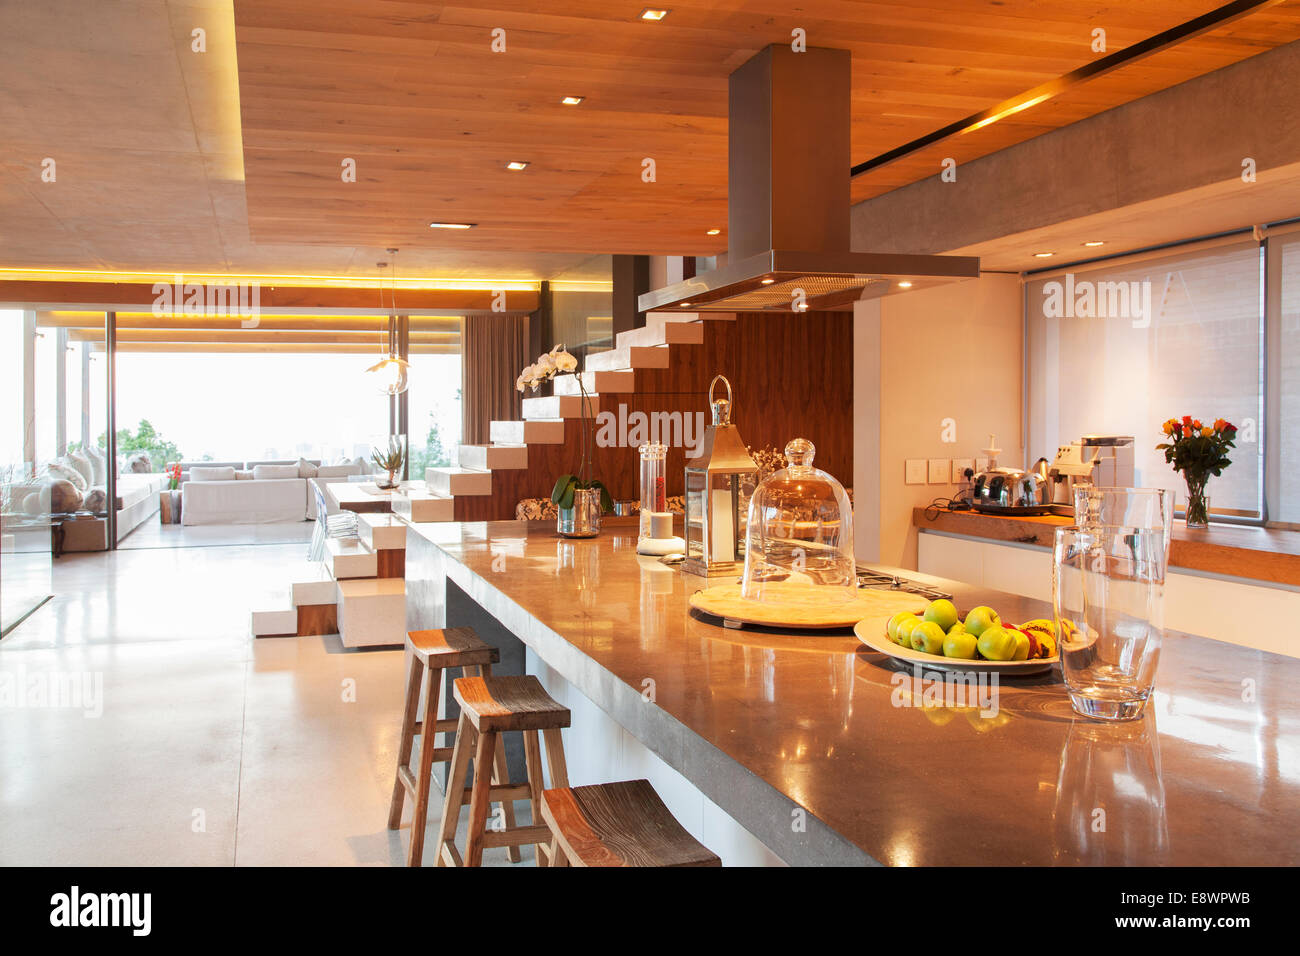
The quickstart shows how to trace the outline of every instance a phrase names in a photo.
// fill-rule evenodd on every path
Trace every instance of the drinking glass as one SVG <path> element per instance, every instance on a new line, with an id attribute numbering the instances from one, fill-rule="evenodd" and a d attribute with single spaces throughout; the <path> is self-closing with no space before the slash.
<path id="1" fill-rule="evenodd" d="M 1120 526 L 1163 531 L 1165 538 L 1165 562 L 1167 567 L 1171 539 L 1175 500 L 1174 491 L 1158 488 L 1103 487 L 1081 485 L 1074 488 L 1075 525 L 1079 527 Z"/>
<path id="2" fill-rule="evenodd" d="M 1101 720 L 1130 720 L 1141 715 L 1153 688 L 1163 634 L 1163 598 L 1166 558 L 1166 537 L 1163 531 L 1112 525 L 1060 528 L 1056 530 L 1053 571 L 1053 601 L 1064 680 L 1076 713 Z"/>

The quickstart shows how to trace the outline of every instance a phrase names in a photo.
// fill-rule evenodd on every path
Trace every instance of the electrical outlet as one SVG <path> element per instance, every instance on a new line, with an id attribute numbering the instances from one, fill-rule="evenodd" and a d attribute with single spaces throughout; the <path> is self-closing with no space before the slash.
<path id="1" fill-rule="evenodd" d="M 967 468 L 974 470 L 974 464 L 973 459 L 953 459 L 951 467 L 951 482 L 954 484 L 960 484 L 967 479 L 964 473 Z"/>
<path id="2" fill-rule="evenodd" d="M 908 459 L 906 462 L 905 483 L 911 485 L 922 485 L 926 483 L 926 473 L 927 461 L 919 459 Z"/>
<path id="3" fill-rule="evenodd" d="M 928 482 L 931 484 L 948 484 L 950 468 L 950 463 L 949 459 L 938 458 L 928 460 Z"/>

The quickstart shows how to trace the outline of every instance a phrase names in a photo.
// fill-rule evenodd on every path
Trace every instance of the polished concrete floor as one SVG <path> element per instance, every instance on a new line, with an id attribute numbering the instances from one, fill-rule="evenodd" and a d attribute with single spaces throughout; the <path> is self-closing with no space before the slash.
<path id="1" fill-rule="evenodd" d="M 309 521 L 277 522 L 261 524 L 182 525 L 178 524 L 162 524 L 156 516 L 144 522 L 119 542 L 119 549 L 209 547 L 247 545 L 282 544 L 300 542 L 305 544 L 311 540 L 315 522 Z"/>
<path id="2" fill-rule="evenodd" d="M 249 609 L 274 605 L 287 587 L 284 570 L 302 560 L 302 544 L 148 549 L 65 556 L 54 563 L 54 598 L 0 642 L 0 865 L 400 865 L 409 829 L 386 830 L 404 681 L 402 654 L 396 650 L 347 651 L 336 637 L 253 639 L 249 634 Z M 504 850 L 489 850 L 484 863 L 508 866 Z M 62 706 L 51 706 L 56 680 L 64 689 Z M 441 801 L 435 798 L 429 819 L 435 827 Z M 431 865 L 434 834 L 429 832 L 425 856 Z M 518 804 L 522 824 L 527 804 Z"/>

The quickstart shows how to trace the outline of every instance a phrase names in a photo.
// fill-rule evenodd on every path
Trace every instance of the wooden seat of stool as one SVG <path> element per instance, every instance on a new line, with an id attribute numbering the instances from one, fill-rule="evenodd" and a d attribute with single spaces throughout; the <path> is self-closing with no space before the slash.
<path id="1" fill-rule="evenodd" d="M 643 779 L 543 791 L 542 814 L 554 837 L 552 852 L 558 864 L 589 867 L 688 867 L 721 866 L 721 860 L 689 834 L 672 815 L 648 781 Z"/>
<path id="2" fill-rule="evenodd" d="M 453 695 L 470 722 L 479 733 L 557 729 L 570 727 L 570 711 L 551 698 L 536 677 L 531 675 L 517 676 L 494 676 L 488 677 L 466 677 L 455 681 Z"/>
<path id="3" fill-rule="evenodd" d="M 450 763 L 454 756 L 454 746 L 436 747 L 434 737 L 437 733 L 452 734 L 458 730 L 457 719 L 437 719 L 443 670 L 462 667 L 466 673 L 475 675 L 490 674 L 492 665 L 499 662 L 499 650 L 483 641 L 470 627 L 409 631 L 405 645 L 411 655 L 398 760 L 388 822 L 389 829 L 399 829 L 405 797 L 410 796 L 414 803 L 411 834 L 407 857 L 407 866 L 421 866 L 433 762 Z M 506 781 L 505 747 L 499 747 L 492 759 L 494 783 Z M 415 736 L 422 737 L 418 768 L 409 764 Z M 509 823 L 514 821 L 513 804 L 507 802 L 503 808 Z M 510 847 L 510 860 L 518 862 L 518 849 Z M 422 695 L 425 701 L 422 714 L 418 705 Z M 494 798 L 503 799 L 502 795 L 494 793 Z"/>
<path id="4" fill-rule="evenodd" d="M 414 631 L 408 632 L 406 644 L 411 653 L 424 664 L 438 668 L 462 667 L 471 665 L 494 664 L 499 662 L 499 650 L 483 641 L 472 629 L 465 627 Z"/>
<path id="5" fill-rule="evenodd" d="M 541 795 L 544 788 L 540 738 L 544 738 L 547 763 L 553 787 L 567 787 L 567 774 L 560 729 L 570 726 L 571 712 L 550 697 L 536 677 L 483 675 L 458 678 L 453 684 L 453 695 L 461 710 L 438 844 L 438 865 L 479 866 L 485 848 L 505 847 L 512 851 L 525 844 L 535 844 L 539 867 L 553 860 L 550 829 L 541 818 Z M 492 780 L 479 769 L 491 765 L 491 755 L 500 750 L 503 733 L 516 731 L 523 732 L 527 781 L 521 785 L 508 782 L 500 772 Z M 512 798 L 529 799 L 533 825 L 517 827 L 508 809 L 504 829 L 487 829 L 488 801 L 500 798 L 508 808 Z M 468 837 L 463 858 L 454 843 L 460 808 L 467 803 L 470 807 Z M 473 787 L 465 787 L 471 757 L 475 765 Z"/>

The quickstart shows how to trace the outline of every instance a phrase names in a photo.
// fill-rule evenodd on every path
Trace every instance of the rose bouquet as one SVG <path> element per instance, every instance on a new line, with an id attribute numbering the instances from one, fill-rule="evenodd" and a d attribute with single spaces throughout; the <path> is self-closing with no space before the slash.
<path id="1" fill-rule="evenodd" d="M 1157 450 L 1164 451 L 1166 461 L 1182 474 L 1187 486 L 1188 498 L 1185 515 L 1188 528 L 1203 528 L 1207 526 L 1209 508 L 1206 486 L 1211 475 L 1218 476 L 1232 463 L 1226 452 L 1233 447 L 1238 428 L 1220 417 L 1210 426 L 1188 415 L 1180 419 L 1170 419 L 1163 424 L 1163 431 L 1169 441 L 1156 445 Z"/>

